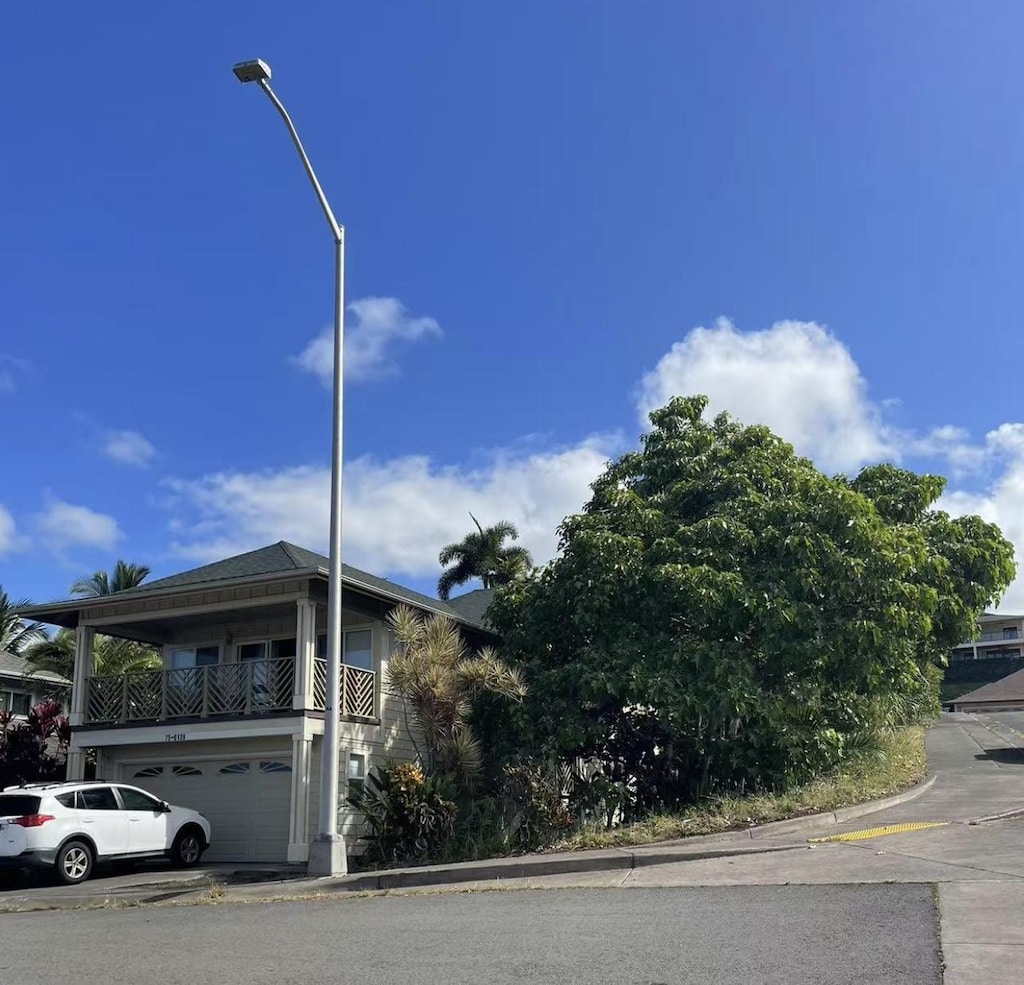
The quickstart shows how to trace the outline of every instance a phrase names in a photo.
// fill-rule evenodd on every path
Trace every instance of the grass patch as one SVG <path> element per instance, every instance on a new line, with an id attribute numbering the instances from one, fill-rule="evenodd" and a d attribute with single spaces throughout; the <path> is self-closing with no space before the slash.
<path id="1" fill-rule="evenodd" d="M 657 815 L 640 822 L 614 829 L 590 828 L 579 831 L 552 847 L 553 851 L 631 846 L 748 828 L 776 821 L 829 811 L 884 797 L 911 787 L 925 778 L 927 767 L 924 737 L 926 728 L 913 726 L 888 735 L 877 752 L 851 761 L 833 775 L 810 782 L 783 793 L 720 797 L 675 815 Z"/>

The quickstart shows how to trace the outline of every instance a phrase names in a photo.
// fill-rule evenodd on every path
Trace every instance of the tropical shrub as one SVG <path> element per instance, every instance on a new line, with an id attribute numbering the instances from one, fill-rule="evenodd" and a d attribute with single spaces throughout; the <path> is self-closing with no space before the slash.
<path id="1" fill-rule="evenodd" d="M 70 736 L 70 728 L 60 703 L 52 699 L 46 699 L 30 709 L 25 720 L 15 720 L 11 713 L 0 711 L 0 787 L 22 783 L 63 779 L 65 775 L 67 752 Z"/>
<path id="2" fill-rule="evenodd" d="M 363 815 L 367 829 L 363 837 L 366 847 L 365 862 L 385 865 L 426 863 L 442 857 L 450 850 L 455 838 L 458 808 L 454 800 L 454 782 L 449 776 L 427 774 L 415 763 L 392 763 L 370 770 L 362 790 L 347 801 Z"/>

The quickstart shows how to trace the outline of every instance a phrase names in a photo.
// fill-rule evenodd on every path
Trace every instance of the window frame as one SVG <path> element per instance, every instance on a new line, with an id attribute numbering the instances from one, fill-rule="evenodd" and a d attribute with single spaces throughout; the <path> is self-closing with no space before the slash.
<path id="1" fill-rule="evenodd" d="M 121 811 L 120 799 L 113 784 L 98 784 L 94 786 L 80 789 L 78 792 L 81 797 L 82 809 L 88 811 L 93 811 L 104 812 L 112 810 L 117 811 Z M 86 794 L 96 791 L 101 791 L 103 790 L 109 791 L 114 802 L 114 808 L 93 806 L 89 805 L 86 801 Z"/>
<path id="2" fill-rule="evenodd" d="M 161 808 L 161 801 L 153 795 L 142 790 L 125 784 L 112 786 L 121 811 L 139 811 L 145 813 L 164 813 Z M 153 807 L 127 807 L 124 796 L 125 792 L 137 795 L 152 803 Z"/>
<path id="3" fill-rule="evenodd" d="M 290 635 L 286 634 L 278 635 L 274 635 L 240 639 L 235 641 L 232 647 L 233 662 L 239 663 L 289 659 L 296 660 L 298 655 L 298 639 L 294 634 Z M 263 655 L 257 658 L 241 658 L 241 648 L 256 645 L 263 647 Z M 279 643 L 292 641 L 294 652 L 287 656 L 274 656 L 274 645 Z"/>
<path id="4" fill-rule="evenodd" d="M 0 688 L 0 711 L 5 711 L 11 714 L 24 717 L 27 716 L 34 704 L 32 692 L 28 692 L 14 689 L 11 685 Z M 25 710 L 18 710 L 14 705 L 15 699 L 24 699 L 24 706 Z"/>
<path id="5" fill-rule="evenodd" d="M 170 644 L 165 648 L 164 666 L 167 671 L 183 671 L 218 665 L 223 662 L 224 649 L 221 643 L 216 642 L 180 645 Z M 187 666 L 175 667 L 173 662 L 175 653 L 192 652 L 193 662 Z M 198 651 L 217 649 L 217 659 L 212 662 L 199 664 L 198 659 Z"/>
<path id="6" fill-rule="evenodd" d="M 377 637 L 378 627 L 371 623 L 342 627 L 342 665 L 373 673 L 377 672 L 379 663 L 378 656 L 378 641 Z M 356 632 L 368 632 L 370 636 L 370 667 L 364 667 L 350 663 L 345 658 L 348 651 L 347 643 L 348 635 Z M 327 633 L 317 631 L 313 655 L 318 659 L 326 659 L 326 647 Z M 323 646 L 321 650 L 321 640 L 323 640 Z"/>

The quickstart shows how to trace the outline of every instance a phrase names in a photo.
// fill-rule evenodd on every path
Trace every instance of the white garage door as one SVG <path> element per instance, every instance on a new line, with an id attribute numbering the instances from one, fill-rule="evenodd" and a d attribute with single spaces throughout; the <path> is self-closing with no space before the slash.
<path id="1" fill-rule="evenodd" d="M 125 780 L 172 804 L 197 810 L 209 820 L 212 830 L 211 846 L 203 861 L 251 861 L 284 862 L 287 858 L 290 810 L 291 764 L 284 758 L 265 758 L 186 762 L 172 765 L 145 765 L 127 767 Z"/>

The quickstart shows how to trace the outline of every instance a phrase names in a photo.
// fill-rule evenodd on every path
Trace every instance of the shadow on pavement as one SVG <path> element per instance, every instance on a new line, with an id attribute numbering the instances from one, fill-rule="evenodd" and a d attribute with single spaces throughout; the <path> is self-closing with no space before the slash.
<path id="1" fill-rule="evenodd" d="M 1024 748 L 992 748 L 986 750 L 982 753 L 975 754 L 975 760 L 990 761 L 1003 764 L 1018 765 L 1024 765 Z"/>

